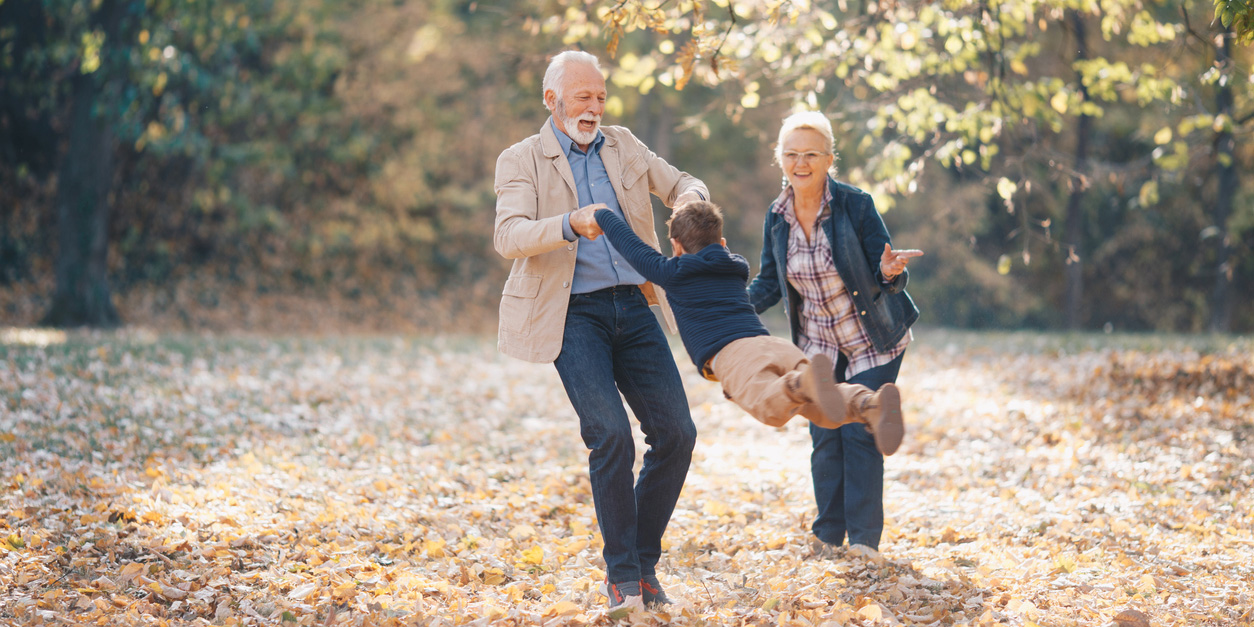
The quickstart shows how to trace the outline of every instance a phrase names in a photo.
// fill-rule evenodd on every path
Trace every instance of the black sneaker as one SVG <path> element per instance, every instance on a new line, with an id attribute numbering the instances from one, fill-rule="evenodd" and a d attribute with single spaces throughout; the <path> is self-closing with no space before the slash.
<path id="1" fill-rule="evenodd" d="M 668 597 L 662 588 L 656 575 L 651 575 L 643 578 L 641 582 L 642 597 L 643 601 L 646 606 L 659 606 L 672 604 L 672 600 Z"/>
<path id="2" fill-rule="evenodd" d="M 608 607 L 613 610 L 621 608 L 628 609 L 645 609 L 641 593 L 641 586 L 639 581 L 631 581 L 611 584 L 606 581 L 601 586 L 599 591 L 608 598 Z"/>

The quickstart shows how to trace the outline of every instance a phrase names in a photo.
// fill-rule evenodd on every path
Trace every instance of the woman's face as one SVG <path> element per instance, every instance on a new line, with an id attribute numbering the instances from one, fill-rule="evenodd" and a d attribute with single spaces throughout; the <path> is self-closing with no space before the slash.
<path id="1" fill-rule="evenodd" d="M 811 192 L 821 189 L 826 183 L 827 173 L 834 161 L 834 156 L 830 153 L 828 142 L 821 133 L 812 129 L 796 129 L 786 135 L 781 146 L 781 166 L 786 177 L 795 192 Z"/>

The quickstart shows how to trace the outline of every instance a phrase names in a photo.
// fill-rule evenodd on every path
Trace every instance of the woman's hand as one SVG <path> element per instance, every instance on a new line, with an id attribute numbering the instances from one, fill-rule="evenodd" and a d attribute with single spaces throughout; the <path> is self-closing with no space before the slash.
<path id="1" fill-rule="evenodd" d="M 880 272 L 885 281 L 892 281 L 905 270 L 909 259 L 915 257 L 922 256 L 925 252 L 915 249 L 908 249 L 892 250 L 890 244 L 886 243 L 881 257 L 880 266 Z"/>

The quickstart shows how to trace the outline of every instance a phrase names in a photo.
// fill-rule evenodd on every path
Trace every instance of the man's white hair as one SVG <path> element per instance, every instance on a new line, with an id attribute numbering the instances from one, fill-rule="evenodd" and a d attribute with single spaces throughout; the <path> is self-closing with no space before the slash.
<path id="1" fill-rule="evenodd" d="M 809 129 L 820 133 L 826 140 L 828 152 L 835 154 L 834 147 L 834 137 L 831 124 L 827 116 L 818 111 L 801 111 L 792 114 L 784 120 L 780 129 L 774 155 L 776 162 L 782 164 L 783 141 L 793 131 L 803 129 Z"/>
<path id="2" fill-rule="evenodd" d="M 600 71 L 599 61 L 597 57 L 587 52 L 576 50 L 568 50 L 554 56 L 551 60 L 543 78 L 542 87 L 542 100 L 547 92 L 551 90 L 555 93 L 557 101 L 561 103 L 563 96 L 564 77 L 568 66 L 573 63 L 582 63 L 590 65 L 595 69 Z M 552 110 L 546 99 L 545 107 Z"/>

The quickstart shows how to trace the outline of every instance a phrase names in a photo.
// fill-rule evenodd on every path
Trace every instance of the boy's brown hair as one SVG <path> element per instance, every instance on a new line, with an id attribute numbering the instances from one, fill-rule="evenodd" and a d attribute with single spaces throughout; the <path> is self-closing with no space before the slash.
<path id="1" fill-rule="evenodd" d="M 678 208 L 667 222 L 670 237 L 678 241 L 686 253 L 695 253 L 712 244 L 719 244 L 723 237 L 723 216 L 720 208 L 711 201 L 690 201 Z"/>

